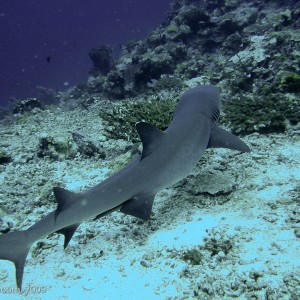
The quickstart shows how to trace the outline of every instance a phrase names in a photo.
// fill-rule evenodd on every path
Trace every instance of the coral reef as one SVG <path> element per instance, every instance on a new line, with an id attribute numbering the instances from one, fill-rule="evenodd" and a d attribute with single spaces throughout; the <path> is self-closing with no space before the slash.
<path id="1" fill-rule="evenodd" d="M 171 119 L 164 117 L 170 113 L 168 102 L 153 101 L 154 96 L 164 92 L 163 98 L 170 99 L 174 94 L 197 84 L 215 84 L 222 88 L 226 100 L 220 122 L 231 127 L 235 133 L 246 134 L 256 132 L 265 133 L 283 131 L 299 122 L 300 102 L 299 98 L 300 90 L 300 5 L 295 1 L 286 2 L 256 1 L 245 2 L 241 0 L 213 1 L 186 0 L 173 2 L 171 10 L 165 23 L 153 30 L 144 41 L 130 41 L 122 47 L 121 56 L 113 62 L 111 47 L 101 46 L 90 51 L 89 55 L 93 63 L 88 82 L 80 84 L 65 93 L 56 94 L 52 91 L 38 86 L 40 100 L 47 103 L 59 100 L 67 107 L 73 109 L 79 107 L 85 110 L 103 97 L 113 100 L 128 99 L 124 102 L 111 104 L 112 108 L 102 110 L 100 115 L 108 126 L 109 137 L 137 141 L 137 136 L 132 128 L 135 123 L 141 120 L 152 122 L 163 129 Z M 17 103 L 12 110 L 14 114 L 22 114 L 36 107 L 43 108 L 37 99 L 30 98 Z M 19 122 L 26 122 L 26 115 Z"/>
<path id="2" fill-rule="evenodd" d="M 261 95 L 246 94 L 242 96 L 236 96 L 224 103 L 224 109 L 225 113 L 221 121 L 221 122 L 226 124 L 236 133 L 249 134 L 255 132 L 265 133 L 276 132 L 282 132 L 286 130 L 290 124 L 295 125 L 300 121 L 300 101 L 298 96 L 288 93 L 284 94 L 280 93 Z"/>
<path id="3" fill-rule="evenodd" d="M 41 105 L 40 101 L 35 98 L 28 98 L 17 102 L 14 106 L 12 111 L 14 115 L 15 114 L 23 114 L 23 113 L 32 111 L 35 107 L 36 108 L 42 109 L 42 105 Z"/>
<path id="4" fill-rule="evenodd" d="M 299 48 L 300 40 L 300 5 L 295 1 L 288 2 L 254 1 L 246 2 L 239 0 L 217 2 L 219 1 L 175 1 L 165 23 L 157 28 L 143 41 L 131 41 L 122 46 L 121 56 L 103 72 L 93 74 L 87 83 L 74 89 L 71 93 L 73 99 L 97 98 L 101 95 L 114 100 L 137 98 L 132 101 L 134 102 L 143 94 L 149 96 L 153 93 L 181 91 L 196 78 L 202 78 L 197 84 L 216 84 L 221 87 L 226 98 L 231 100 L 224 105 L 224 115 L 221 121 L 232 126 L 235 132 L 240 133 L 284 131 L 289 123 L 294 124 L 298 123 L 300 106 L 299 96 L 300 68 L 299 64 L 300 54 Z M 279 107 L 283 113 L 273 111 Z M 111 116 L 112 123 L 116 125 Z M 118 138 L 118 134 L 112 135 Z"/>
<path id="5" fill-rule="evenodd" d="M 102 108 L 99 114 L 102 119 L 107 123 L 106 129 L 106 133 L 110 138 L 117 139 L 123 139 L 135 142 L 140 141 L 134 126 L 138 122 L 143 121 L 148 122 L 163 130 L 167 128 L 170 122 L 176 103 L 176 98 L 170 98 L 162 101 L 158 98 L 154 97 L 146 101 L 124 101 L 109 107 Z"/>
<path id="6" fill-rule="evenodd" d="M 113 64 L 112 51 L 111 47 L 104 45 L 97 48 L 98 49 L 93 49 L 89 52 L 89 56 L 93 63 L 93 69 L 91 69 L 90 74 L 95 75 L 107 75 L 110 71 L 112 68 Z"/>

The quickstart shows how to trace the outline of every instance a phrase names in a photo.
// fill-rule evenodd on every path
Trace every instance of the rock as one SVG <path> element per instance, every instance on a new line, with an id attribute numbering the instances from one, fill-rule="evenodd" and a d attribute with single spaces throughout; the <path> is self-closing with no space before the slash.
<path id="1" fill-rule="evenodd" d="M 108 46 L 104 45 L 96 49 L 92 49 L 89 53 L 89 56 L 93 63 L 94 68 L 90 71 L 91 74 L 96 73 L 94 74 L 100 73 L 100 75 L 106 75 L 111 71 L 113 64 L 112 52 L 112 48 Z"/>
<path id="2" fill-rule="evenodd" d="M 28 112 L 34 110 L 32 109 L 37 108 L 42 109 L 42 106 L 40 102 L 35 98 L 28 98 L 26 99 L 25 99 L 16 103 L 13 108 L 13 114 L 23 114 L 24 112 Z"/>
<path id="3" fill-rule="evenodd" d="M 76 153 L 76 148 L 75 150 L 74 146 L 70 140 L 56 137 L 51 137 L 46 135 L 42 135 L 40 139 L 38 153 L 37 151 L 37 156 L 41 158 L 43 157 L 47 157 L 53 160 L 63 160 L 67 158 L 71 158 L 75 157 Z"/>
<path id="4" fill-rule="evenodd" d="M 300 228 L 296 228 L 294 231 L 295 236 L 298 238 L 300 238 Z"/>
<path id="5" fill-rule="evenodd" d="M 94 156 L 99 154 L 100 158 L 104 159 L 106 156 L 105 152 L 101 148 L 97 146 L 90 140 L 81 134 L 77 132 L 73 132 L 72 135 L 73 139 L 77 146 L 80 153 L 90 157 Z"/>
<path id="6" fill-rule="evenodd" d="M 0 150 L 0 165 L 5 164 L 6 164 L 12 161 L 12 160 L 11 156 L 5 153 L 6 152 L 1 152 Z"/>
<path id="7" fill-rule="evenodd" d="M 213 196 L 227 195 L 234 191 L 236 187 L 236 179 L 234 175 L 230 173 L 218 171 L 217 170 L 212 173 L 205 174 L 201 173 L 196 175 L 192 175 L 188 176 L 188 177 L 184 183 L 186 193 L 193 194 L 193 195 L 206 194 Z"/>

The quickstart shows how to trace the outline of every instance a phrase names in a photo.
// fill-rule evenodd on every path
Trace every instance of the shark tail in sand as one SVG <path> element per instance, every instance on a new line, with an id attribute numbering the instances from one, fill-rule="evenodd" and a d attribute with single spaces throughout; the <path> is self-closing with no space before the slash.
<path id="1" fill-rule="evenodd" d="M 29 241 L 28 236 L 27 230 L 23 231 L 18 231 L 6 233 L 0 236 L 0 259 L 8 260 L 14 263 L 16 271 L 16 280 L 18 289 L 21 291 L 23 275 L 26 258 L 30 248 L 34 241 L 33 242 Z"/>
<path id="2" fill-rule="evenodd" d="M 0 235 L 0 260 L 8 260 L 14 263 L 16 271 L 16 284 L 20 292 L 22 288 L 22 282 L 26 258 L 33 243 L 47 235 L 54 232 L 64 234 L 64 248 L 66 248 L 68 244 L 79 225 L 80 224 L 76 224 L 58 229 L 56 225 L 56 217 L 63 209 L 64 205 L 66 205 L 68 201 L 72 201 L 71 197 L 74 197 L 75 193 L 69 191 L 61 188 L 55 187 L 53 190 L 55 197 L 58 203 L 57 209 L 46 216 L 26 230 L 10 232 Z"/>

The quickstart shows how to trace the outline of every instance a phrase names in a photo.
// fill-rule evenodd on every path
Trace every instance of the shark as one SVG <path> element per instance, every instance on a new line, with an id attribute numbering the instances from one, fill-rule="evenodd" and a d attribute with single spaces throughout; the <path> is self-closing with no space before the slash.
<path id="1" fill-rule="evenodd" d="M 226 148 L 243 152 L 249 152 L 250 148 L 238 137 L 218 126 L 218 120 L 221 108 L 221 102 L 220 89 L 213 85 L 201 85 L 184 92 L 176 106 L 171 123 L 167 129 L 163 131 L 146 122 L 137 122 L 136 128 L 143 146 L 141 154 L 116 173 L 88 190 L 76 193 L 60 187 L 54 187 L 53 192 L 57 202 L 57 208 L 27 229 L 5 233 L 0 236 L 0 259 L 14 262 L 17 288 L 21 291 L 26 258 L 31 247 L 35 242 L 52 233 L 59 233 L 64 235 L 64 248 L 66 248 L 79 225 L 86 219 L 99 218 L 117 210 L 125 214 L 145 220 L 149 220 L 156 194 L 163 189 L 185 178 L 197 164 L 207 148 Z"/>

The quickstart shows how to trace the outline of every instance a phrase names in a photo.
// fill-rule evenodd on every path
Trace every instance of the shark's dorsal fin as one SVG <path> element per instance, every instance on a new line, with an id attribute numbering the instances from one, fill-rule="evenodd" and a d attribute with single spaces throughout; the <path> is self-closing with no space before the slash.
<path id="1" fill-rule="evenodd" d="M 241 140 L 236 136 L 229 132 L 223 129 L 216 126 L 212 128 L 212 129 L 209 142 L 207 148 L 226 148 L 243 152 L 250 152 L 250 148 Z"/>
<path id="2" fill-rule="evenodd" d="M 143 159 L 152 153 L 155 149 L 160 140 L 161 137 L 163 137 L 164 133 L 159 129 L 153 125 L 150 124 L 145 122 L 140 122 L 136 124 L 136 128 L 142 142 L 143 146 L 143 148 L 141 160 Z"/>
<path id="3" fill-rule="evenodd" d="M 134 198 L 129 200 L 124 203 L 120 210 L 123 213 L 134 216 L 141 219 L 145 220 L 149 220 L 151 213 L 154 200 L 155 196 L 155 194 L 151 194 L 147 193 L 149 194 L 144 194 L 135 196 Z"/>
<path id="4" fill-rule="evenodd" d="M 76 224 L 69 226 L 61 229 L 56 232 L 59 233 L 63 234 L 65 238 L 64 241 L 64 250 L 67 247 L 70 241 L 76 230 L 80 224 Z"/>
<path id="5" fill-rule="evenodd" d="M 66 189 L 58 187 L 54 187 L 53 190 L 55 197 L 57 201 L 57 208 L 55 212 L 55 220 L 59 213 L 60 213 L 69 207 L 77 198 L 77 194 Z M 60 229 L 56 232 L 63 234 L 65 238 L 64 241 L 64 247 L 65 249 L 68 245 L 70 241 L 76 230 L 80 224 L 74 224 Z"/>
<path id="6" fill-rule="evenodd" d="M 57 208 L 55 212 L 55 219 L 58 215 L 58 214 L 70 206 L 70 204 L 74 202 L 77 198 L 77 194 L 66 189 L 58 187 L 54 187 L 53 190 L 55 197 L 57 201 Z"/>

